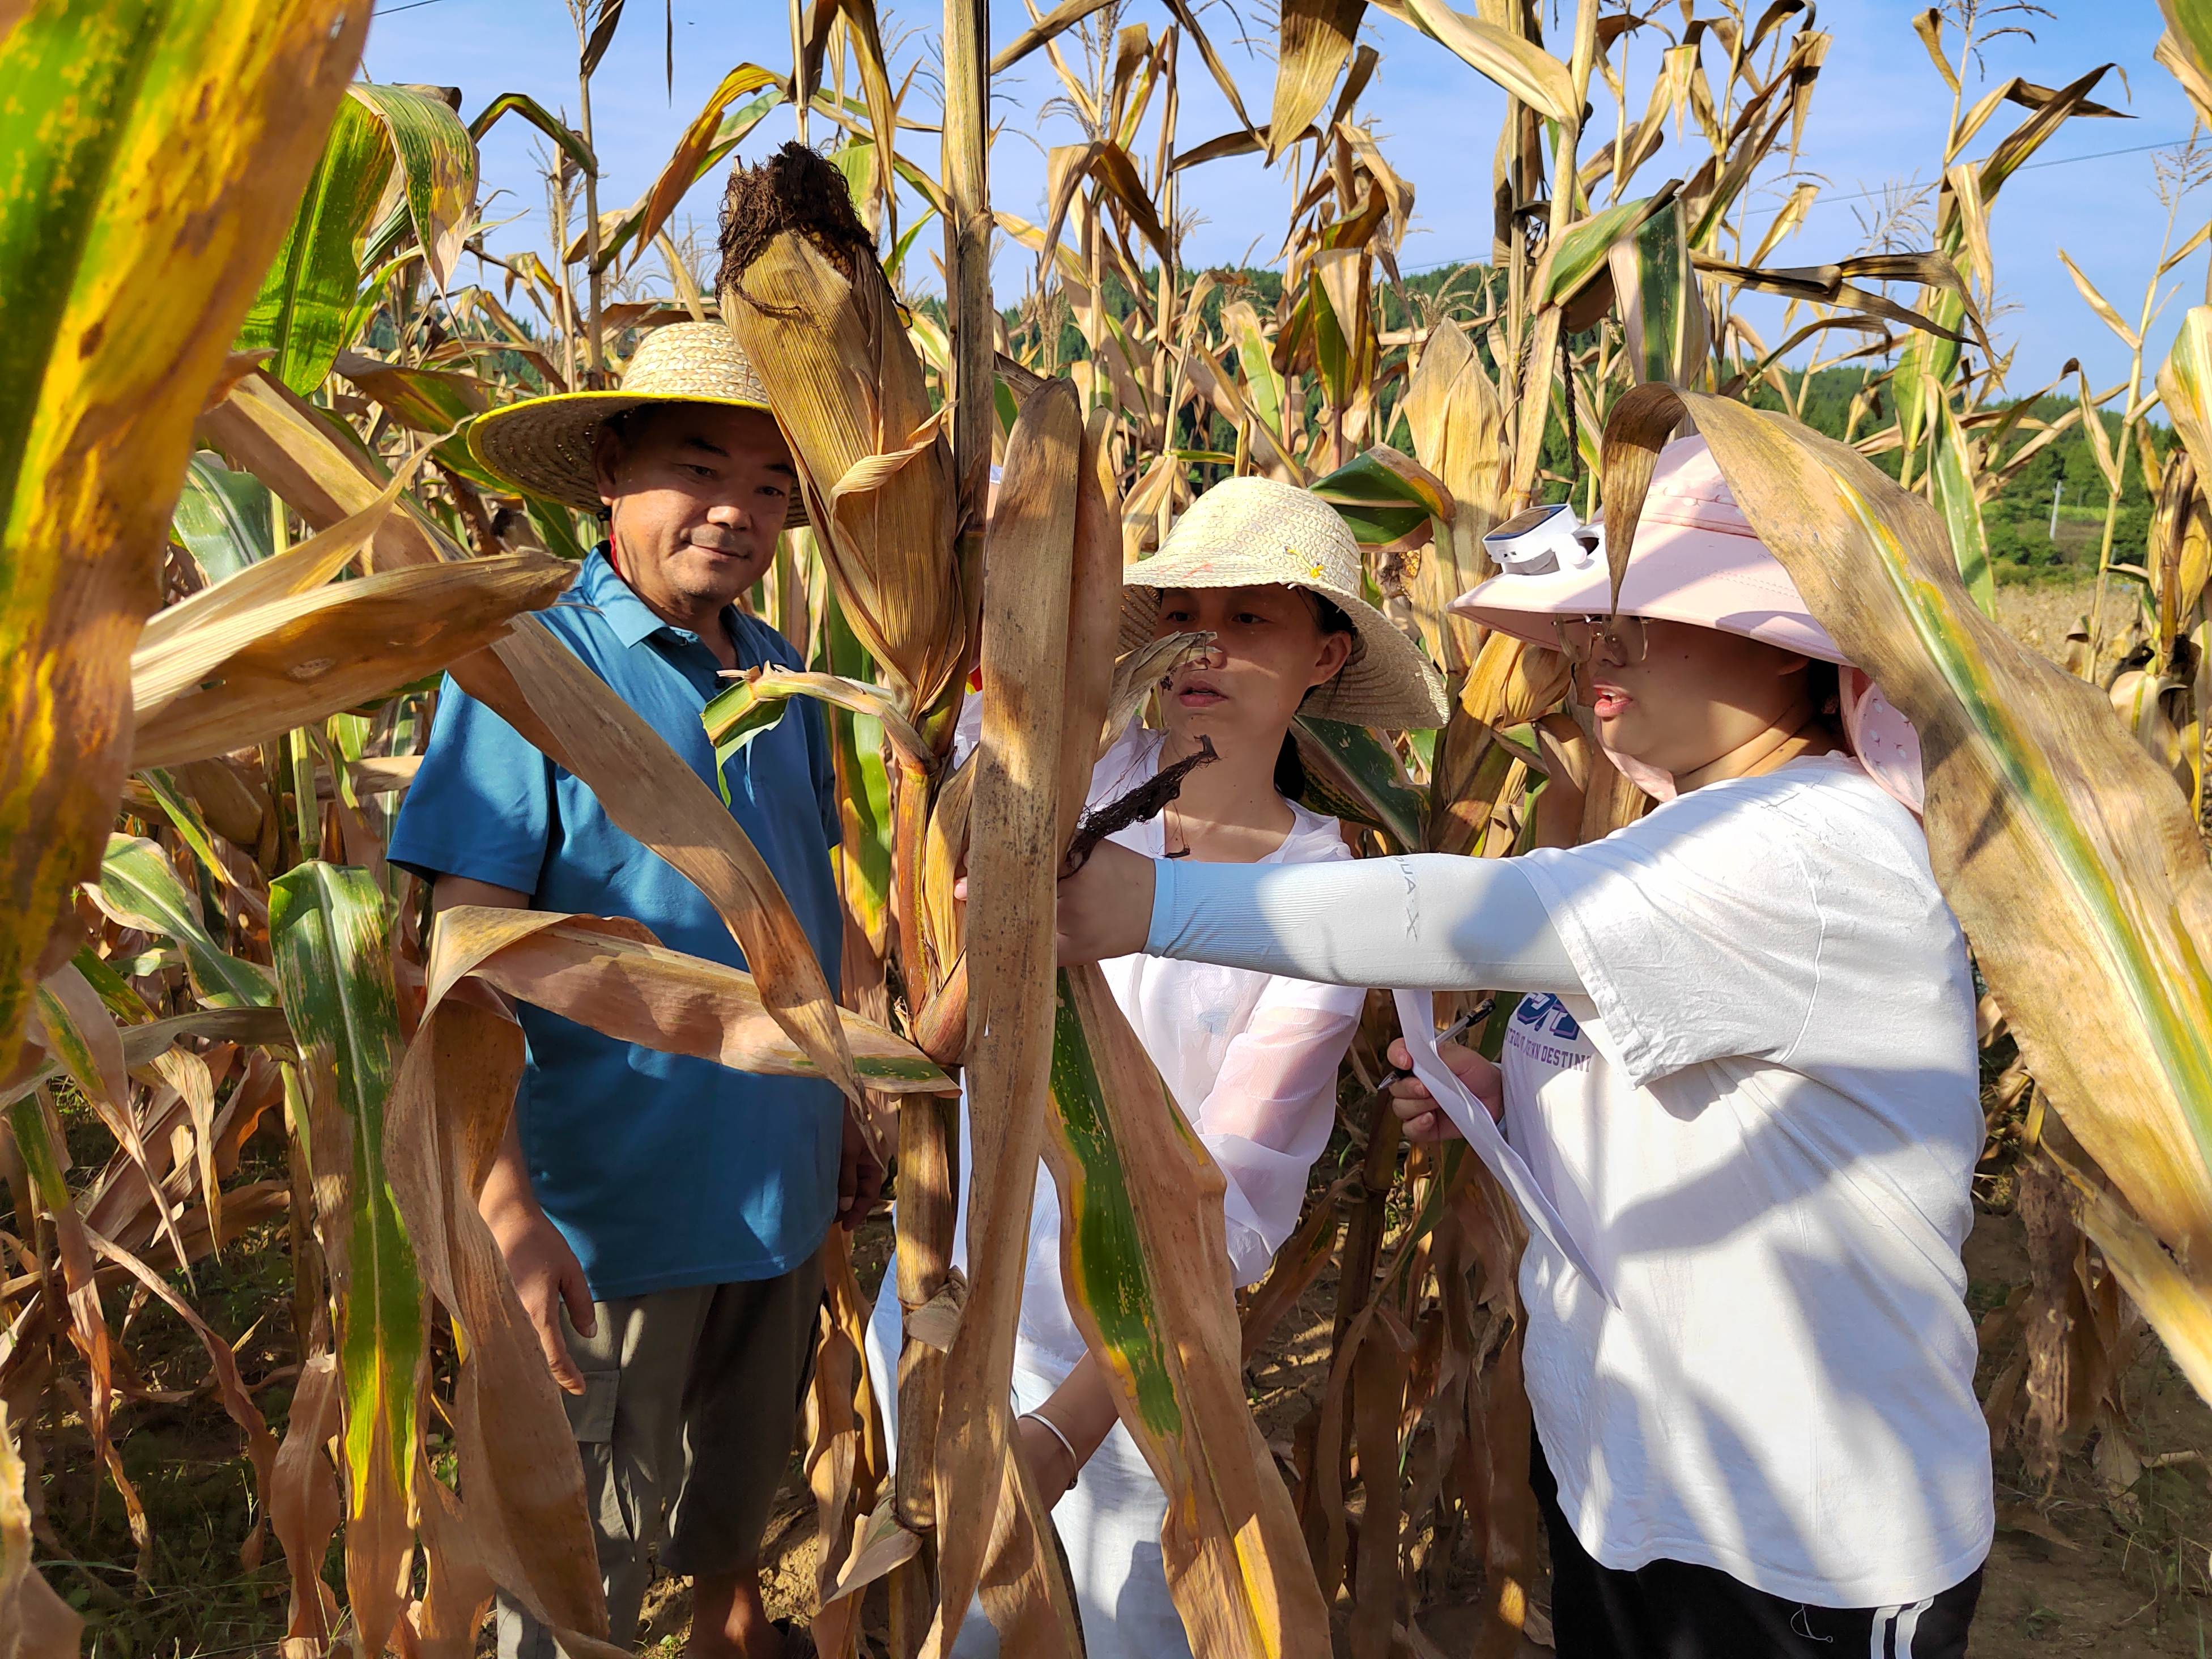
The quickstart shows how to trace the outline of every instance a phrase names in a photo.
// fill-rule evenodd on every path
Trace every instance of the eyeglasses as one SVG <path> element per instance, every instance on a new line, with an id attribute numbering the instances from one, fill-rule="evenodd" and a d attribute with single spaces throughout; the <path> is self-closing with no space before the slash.
<path id="1" fill-rule="evenodd" d="M 1571 664 L 1580 665 L 1588 661 L 1601 642 L 1609 647 L 1623 666 L 1638 664 L 1645 658 L 1647 643 L 1644 619 L 1636 616 L 1594 616 L 1555 618 L 1555 628 L 1561 652 Z"/>

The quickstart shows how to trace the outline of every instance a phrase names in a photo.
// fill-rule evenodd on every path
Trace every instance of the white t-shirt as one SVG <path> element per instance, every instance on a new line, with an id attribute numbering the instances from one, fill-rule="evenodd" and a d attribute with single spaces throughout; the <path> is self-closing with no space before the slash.
<path id="1" fill-rule="evenodd" d="M 1541 898 L 1589 994 L 1528 995 L 1511 1018 L 1504 1054 L 1508 1134 L 1619 1301 L 1613 1307 L 1539 1236 L 1522 1259 L 1527 1389 L 1567 1519 L 1598 1562 L 1624 1571 L 1661 1558 L 1711 1565 L 1765 1592 L 1820 1605 L 1878 1607 L 1929 1597 L 1967 1577 L 1988 1553 L 1994 1523 L 1989 1439 L 1972 1385 L 1977 1349 L 1960 1251 L 1971 1224 L 1970 1178 L 1983 1143 L 1972 986 L 1963 939 L 1931 874 L 1919 824 L 1848 759 L 1825 757 L 1698 788 L 1598 843 L 1516 860 Z"/>

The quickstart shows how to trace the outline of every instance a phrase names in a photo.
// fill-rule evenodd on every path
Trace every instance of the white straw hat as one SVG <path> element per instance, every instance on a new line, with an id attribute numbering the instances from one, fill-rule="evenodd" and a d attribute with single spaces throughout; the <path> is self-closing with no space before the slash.
<path id="1" fill-rule="evenodd" d="M 1362 596 L 1359 549 L 1335 509 L 1309 492 L 1278 480 L 1247 476 L 1226 480 L 1204 493 L 1174 525 L 1157 554 L 1127 567 L 1121 645 L 1125 653 L 1155 637 L 1161 589 L 1288 586 L 1319 594 L 1340 609 L 1354 626 L 1359 644 L 1338 676 L 1309 693 L 1299 713 L 1312 717 L 1394 730 L 1435 728 L 1446 723 L 1449 710 L 1442 681 L 1413 642 Z"/>
<path id="2" fill-rule="evenodd" d="M 601 426 L 613 416 L 648 404 L 690 402 L 769 411 L 770 405 L 760 380 L 729 330 L 717 322 L 664 325 L 641 339 L 618 391 L 570 392 L 532 398 L 489 411 L 470 426 L 469 448 L 480 462 L 522 491 L 595 513 L 601 507 L 592 452 Z M 786 526 L 797 527 L 806 523 L 800 491 L 792 491 Z"/>

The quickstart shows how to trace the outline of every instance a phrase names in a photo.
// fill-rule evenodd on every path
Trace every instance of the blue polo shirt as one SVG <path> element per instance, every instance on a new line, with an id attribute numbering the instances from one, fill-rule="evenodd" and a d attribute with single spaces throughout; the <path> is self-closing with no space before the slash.
<path id="1" fill-rule="evenodd" d="M 520 1139 L 536 1196 L 580 1256 L 594 1298 L 606 1300 L 676 1287 L 777 1277 L 815 1252 L 834 1216 L 843 1109 L 837 1089 L 820 1081 L 745 1073 L 620 1042 L 526 1003 L 519 1004 L 529 1056 L 516 1103 Z M 392 836 L 390 860 L 428 878 L 447 873 L 529 892 L 533 908 L 634 917 L 671 949 L 743 968 L 743 954 L 714 908 L 686 876 L 612 823 L 592 793 L 448 678 L 443 685 L 427 750 Z M 829 852 L 840 834 L 831 752 L 819 706 L 795 699 L 782 720 L 734 755 L 722 769 L 723 796 L 789 900 L 833 987 L 838 981 L 842 925 Z M 572 589 L 543 616 L 548 626 L 713 787 L 716 763 L 700 716 L 721 686 L 719 663 L 699 635 L 662 622 L 616 573 L 602 548 L 590 555 Z M 792 645 L 765 623 L 725 611 L 741 665 L 803 666 Z"/>

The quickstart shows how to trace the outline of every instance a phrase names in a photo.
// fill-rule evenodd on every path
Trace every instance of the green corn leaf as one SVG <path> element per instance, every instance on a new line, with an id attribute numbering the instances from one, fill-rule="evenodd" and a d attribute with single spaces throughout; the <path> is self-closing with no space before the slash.
<path id="1" fill-rule="evenodd" d="M 386 1564 L 412 1547 L 408 1520 L 418 1454 L 417 1389 L 427 1347 L 427 1316 L 416 1255 L 402 1224 L 386 1173 L 383 1125 L 402 1045 L 392 964 L 387 901 L 368 872 L 311 860 L 275 880 L 270 892 L 270 934 L 286 1014 L 301 1057 L 310 1117 L 338 1113 L 350 1152 L 347 1215 L 319 1218 L 340 1299 L 339 1360 L 346 1405 L 343 1444 L 349 1478 L 348 1583 L 356 1613 L 371 1629 L 385 1616 L 362 1605 L 371 1586 L 389 1599 Z M 332 1139 L 327 1119 L 311 1139 Z M 331 1233 L 343 1230 L 343 1249 L 331 1249 Z M 323 1170 L 317 1186 L 325 1192 L 331 1171 Z"/>
<path id="2" fill-rule="evenodd" d="M 1604 273 L 1612 244 L 1632 234 L 1665 205 L 1655 196 L 1621 203 L 1570 225 L 1550 247 L 1546 258 L 1541 303 L 1566 305 L 1575 300 L 1592 281 Z"/>
<path id="3" fill-rule="evenodd" d="M 196 805 L 179 788 L 171 775 L 165 769 L 152 767 L 138 774 L 165 811 L 176 830 L 213 881 L 222 885 L 228 879 L 215 853 L 211 835 Z"/>
<path id="4" fill-rule="evenodd" d="M 846 902 L 872 939 L 882 939 L 892 898 L 893 835 L 890 777 L 884 758 L 884 725 L 872 715 L 833 706 L 825 708 L 837 781 L 842 834 L 836 860 Z M 816 665 L 820 670 L 852 680 L 872 680 L 877 672 L 873 659 L 854 635 L 833 592 L 827 592 Z"/>
<path id="5" fill-rule="evenodd" d="M 1375 826 L 1388 834 L 1403 850 L 1418 850 L 1424 846 L 1426 802 L 1423 793 L 1413 785 L 1395 749 L 1371 728 L 1302 716 L 1294 720 L 1293 732 L 1309 784 L 1302 803 L 1316 812 Z"/>
<path id="6" fill-rule="evenodd" d="M 1237 353 L 1237 373 L 1244 385 L 1246 398 L 1255 414 L 1268 430 L 1280 437 L 1284 433 L 1285 390 L 1282 377 L 1274 368 L 1269 344 L 1255 307 L 1248 301 L 1237 301 L 1224 307 L 1221 315 L 1224 331 Z"/>
<path id="7" fill-rule="evenodd" d="M 350 97 L 341 102 L 323 155 L 238 339 L 239 350 L 274 349 L 271 373 L 303 397 L 320 385 L 340 348 L 348 343 L 347 329 L 362 276 L 356 247 L 383 193 L 392 167 L 392 150 L 385 131 L 362 105 Z"/>
<path id="8" fill-rule="evenodd" d="M 740 679 L 712 698 L 702 711 L 702 719 L 710 742 L 714 744 L 717 769 L 717 785 L 726 805 L 731 803 L 727 786 L 719 769 L 757 736 L 779 725 L 789 704 L 791 693 L 765 689 L 750 681 Z"/>
<path id="9" fill-rule="evenodd" d="M 1995 576 L 1990 561 L 1980 502 L 1975 492 L 1971 454 L 1956 410 L 1937 387 L 1924 387 L 1929 404 L 1938 416 L 1931 480 L 1936 504 L 1942 515 L 1958 567 L 1975 604 L 1988 616 L 1996 616 Z"/>
<path id="10" fill-rule="evenodd" d="M 110 837 L 94 897 L 105 913 L 120 923 L 167 936 L 181 949 L 195 992 L 210 1006 L 272 1006 L 276 1001 L 275 988 L 264 970 L 224 951 L 206 928 L 197 898 L 189 893 L 157 845 L 147 839 L 115 835 Z"/>
<path id="11" fill-rule="evenodd" d="M 1070 987 L 1068 973 L 1060 972 L 1051 1085 L 1059 1138 L 1079 1176 L 1062 1195 L 1062 1238 L 1070 1286 L 1093 1322 L 1146 1428 L 1159 1435 L 1180 1435 L 1185 1425 L 1171 1372 L 1172 1360 L 1154 1310 L 1139 1236 L 1139 1225 L 1099 1069 Z"/>
<path id="12" fill-rule="evenodd" d="M 1701 380 L 1710 350 L 1710 331 L 1692 263 L 1681 202 L 1671 200 L 1612 246 L 1609 258 L 1615 294 L 1627 335 L 1627 359 L 1636 381 L 1691 386 Z"/>
<path id="13" fill-rule="evenodd" d="M 402 180 L 407 226 L 411 227 L 435 284 L 444 290 L 474 214 L 477 160 L 475 143 L 452 108 L 436 95 L 413 88 L 363 82 L 349 88 L 350 102 L 366 110 L 384 132 Z M 387 252 L 387 229 L 380 228 L 365 264 L 379 264 Z"/>
<path id="14" fill-rule="evenodd" d="M 1384 446 L 1375 446 L 1311 485 L 1312 490 L 1335 507 L 1361 546 L 1385 546 L 1416 534 L 1431 518 L 1448 523 L 1454 509 L 1442 483 L 1412 459 Z"/>
<path id="15" fill-rule="evenodd" d="M 172 521 L 173 530 L 211 584 L 227 579 L 271 554 L 272 497 L 266 486 L 249 473 L 232 471 L 209 451 L 192 456 Z"/>

